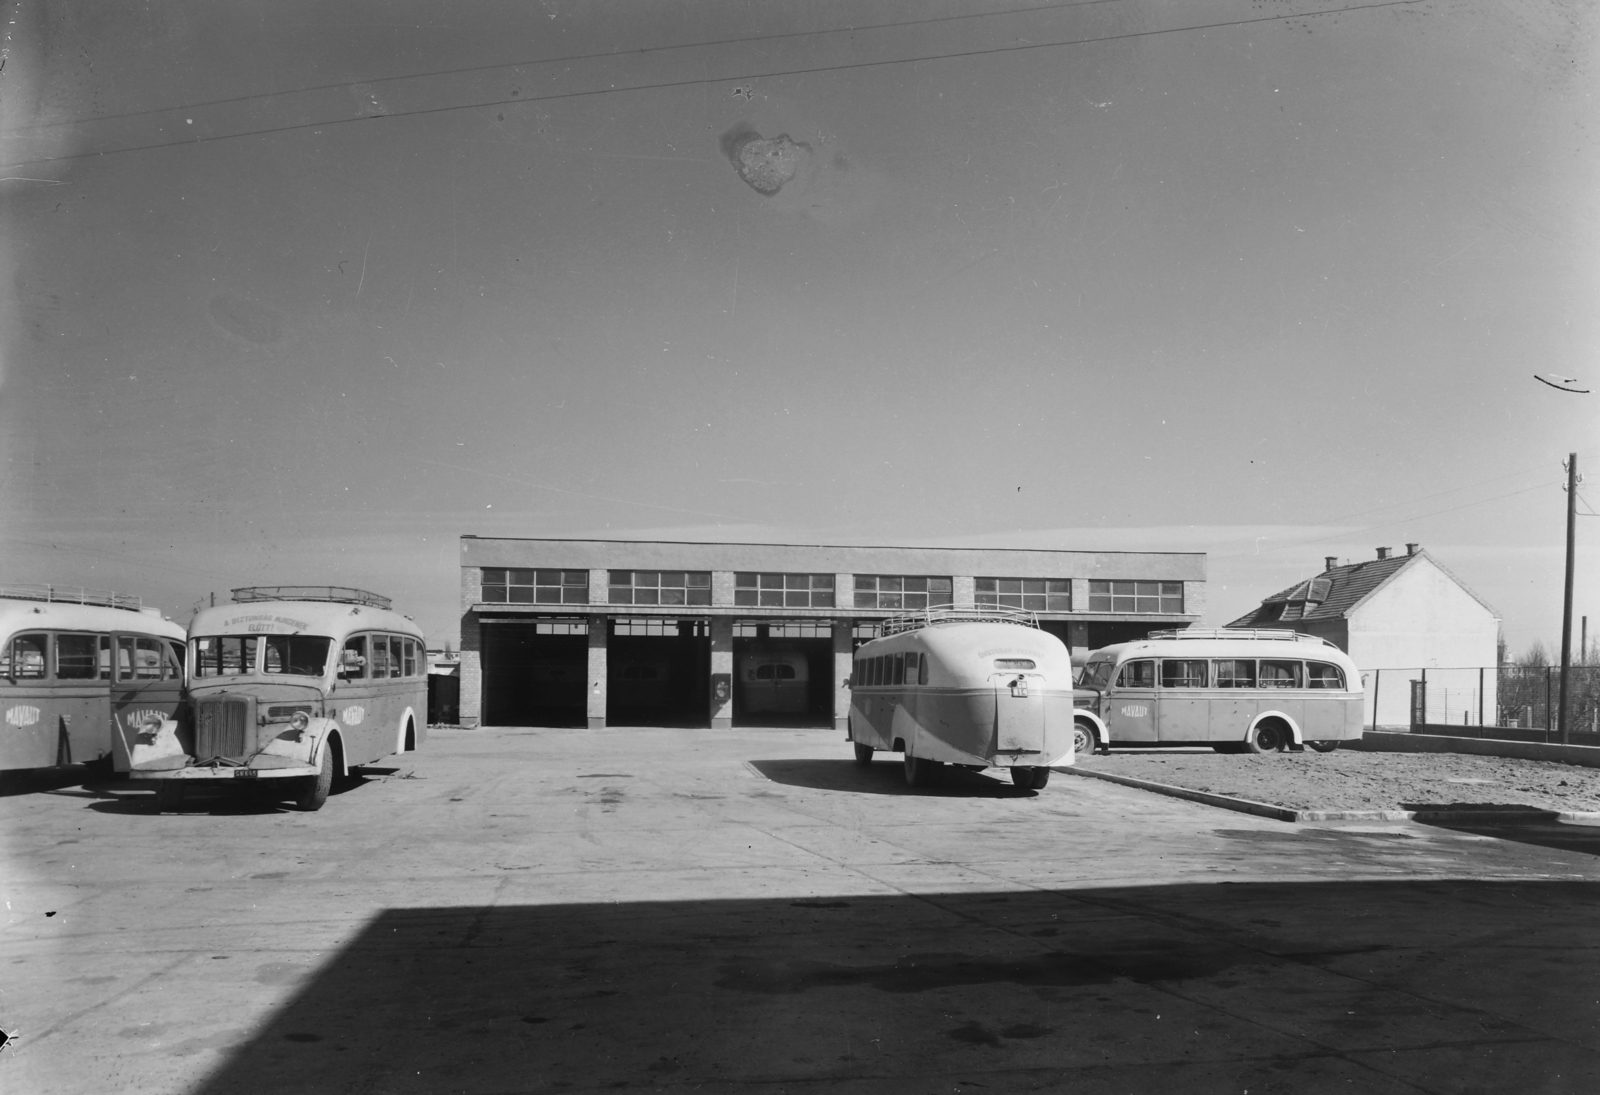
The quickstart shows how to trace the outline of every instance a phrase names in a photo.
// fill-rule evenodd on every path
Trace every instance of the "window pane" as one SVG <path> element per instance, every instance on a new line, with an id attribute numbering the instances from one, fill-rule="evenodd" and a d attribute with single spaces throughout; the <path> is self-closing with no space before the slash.
<path id="1" fill-rule="evenodd" d="M 561 603 L 562 597 L 561 587 L 540 586 L 536 588 L 534 603 L 555 604 Z"/>
<path id="2" fill-rule="evenodd" d="M 834 589 L 835 579 L 832 574 L 818 574 L 812 576 L 811 588 L 815 590 L 826 590 L 831 591 Z"/>
<path id="3" fill-rule="evenodd" d="M 271 674 L 284 674 L 317 677 L 324 672 L 332 639 L 327 637 L 299 635 L 270 635 L 265 637 L 264 672 Z"/>
<path id="4" fill-rule="evenodd" d="M 1258 685 L 1263 688 L 1296 688 L 1301 687 L 1300 679 L 1301 663 L 1294 661 L 1261 660 L 1259 664 Z"/>
<path id="5" fill-rule="evenodd" d="M 1318 689 L 1332 689 L 1341 690 L 1345 688 L 1343 673 L 1339 667 L 1328 663 L 1314 662 L 1307 662 L 1307 667 L 1310 687 Z"/>
<path id="6" fill-rule="evenodd" d="M 660 586 L 664 588 L 670 587 L 685 588 L 685 577 L 683 572 L 663 572 L 660 576 Z"/>
<path id="7" fill-rule="evenodd" d="M 877 608 L 877 597 L 874 593 L 858 591 L 854 594 L 855 608 Z"/>
<path id="8" fill-rule="evenodd" d="M 819 608 L 830 608 L 835 606 L 833 591 L 829 591 L 817 591 L 812 593 L 812 607 Z"/>
<path id="9" fill-rule="evenodd" d="M 905 577 L 901 580 L 903 583 L 902 589 L 908 593 L 914 592 L 921 593 L 926 593 L 928 590 L 928 579 L 920 577 Z"/>
<path id="10" fill-rule="evenodd" d="M 1118 686 L 1129 688 L 1153 688 L 1155 684 L 1155 660 L 1138 660 L 1125 663 L 1118 676 Z"/>
<path id="11" fill-rule="evenodd" d="M 632 571 L 623 571 L 613 570 L 609 572 L 609 583 L 613 586 L 632 586 Z"/>
<path id="12" fill-rule="evenodd" d="M 162 676 L 163 653 L 160 641 L 154 638 L 140 637 L 136 640 L 135 662 L 134 666 L 135 680 L 159 680 Z"/>
<path id="13" fill-rule="evenodd" d="M 633 583 L 635 587 L 660 587 L 660 572 L 633 572 Z"/>
<path id="14" fill-rule="evenodd" d="M 371 647 L 371 659 L 369 671 L 369 677 L 381 679 L 387 678 L 389 674 L 388 644 L 385 636 L 372 636 Z"/>
<path id="15" fill-rule="evenodd" d="M 993 578 L 975 578 L 975 590 L 980 593 L 989 592 L 996 592 L 997 588 L 997 580 Z"/>
<path id="16" fill-rule="evenodd" d="M 57 636 L 56 647 L 56 680 L 92 680 L 97 678 L 96 636 L 91 635 L 62 634 Z"/>
<path id="17" fill-rule="evenodd" d="M 711 582 L 709 572 L 691 572 L 687 574 L 687 586 L 690 588 L 704 588 L 709 589 Z"/>
<path id="18" fill-rule="evenodd" d="M 1161 663 L 1161 682 L 1163 687 L 1180 688 L 1202 688 L 1207 686 L 1207 662 L 1203 660 L 1184 660 L 1164 659 Z"/>
<path id="19" fill-rule="evenodd" d="M 735 584 L 736 588 L 756 588 L 757 584 L 757 575 L 750 572 L 739 572 L 735 574 Z"/>
<path id="20" fill-rule="evenodd" d="M 526 569 L 513 569 L 508 571 L 507 585 L 535 585 L 535 571 Z"/>
<path id="21" fill-rule="evenodd" d="M 655 588 L 640 588 L 636 586 L 634 590 L 634 598 L 633 603 L 637 605 L 654 605 L 658 603 L 660 589 Z"/>
<path id="22" fill-rule="evenodd" d="M 1046 609 L 1046 597 L 1042 593 L 1038 594 L 1024 594 L 1022 597 L 1022 606 L 1024 609 L 1037 611 Z"/>
<path id="23" fill-rule="evenodd" d="M 685 605 L 685 590 L 681 585 L 670 587 L 664 585 L 660 592 L 660 605 Z"/>
<path id="24" fill-rule="evenodd" d="M 856 591 L 876 591 L 876 576 L 854 575 L 854 582 Z"/>
<path id="25" fill-rule="evenodd" d="M 927 588 L 930 593 L 948 595 L 952 592 L 953 587 L 951 578 L 929 578 Z"/>
<path id="26" fill-rule="evenodd" d="M 503 568 L 483 568 L 482 573 L 482 580 L 485 585 L 491 584 L 502 585 L 506 584 L 506 570 Z"/>
<path id="27" fill-rule="evenodd" d="M 925 610 L 928 606 L 928 595 L 924 593 L 904 593 L 903 597 L 904 603 L 903 607 L 907 610 Z"/>
<path id="28" fill-rule="evenodd" d="M 1215 663 L 1216 671 L 1216 686 L 1222 688 L 1255 688 L 1255 660 L 1247 659 L 1234 659 L 1232 660 L 1220 660 Z"/>
<path id="29" fill-rule="evenodd" d="M 1023 590 L 1022 580 L 1018 579 L 1000 579 L 998 582 L 998 591 L 1003 594 L 1020 594 Z"/>
<path id="30" fill-rule="evenodd" d="M 17 635 L 5 649 L 6 653 L 0 665 L 0 674 L 15 680 L 43 679 L 46 675 L 46 636 L 42 633 Z"/>
<path id="31" fill-rule="evenodd" d="M 561 576 L 562 572 L 555 570 L 541 570 L 536 571 L 536 584 L 546 586 L 554 585 L 559 586 L 562 580 Z"/>
<path id="32" fill-rule="evenodd" d="M 878 607 L 885 609 L 899 609 L 903 607 L 902 594 L 897 592 L 889 593 L 880 592 L 878 596 Z"/>
<path id="33" fill-rule="evenodd" d="M 783 589 L 785 584 L 784 580 L 785 576 L 781 574 L 776 574 L 764 573 L 759 575 L 759 582 L 760 588 L 767 589 Z"/>
<path id="34" fill-rule="evenodd" d="M 690 587 L 687 592 L 687 603 L 692 606 L 711 605 L 711 590 L 707 587 Z"/>
<path id="35" fill-rule="evenodd" d="M 508 603 L 533 603 L 534 597 L 534 586 L 513 586 L 508 588 Z"/>
<path id="36" fill-rule="evenodd" d="M 347 639 L 342 650 L 338 674 L 339 680 L 355 680 L 365 677 L 367 661 L 367 641 L 365 636 L 358 636 Z"/>
<path id="37" fill-rule="evenodd" d="M 562 574 L 562 584 L 568 586 L 578 586 L 587 587 L 589 578 L 587 571 L 564 571 Z"/>
<path id="38" fill-rule="evenodd" d="M 116 676 L 119 681 L 125 681 L 134 679 L 134 646 L 135 640 L 131 637 L 123 636 L 118 638 L 117 661 L 117 671 Z"/>
<path id="39" fill-rule="evenodd" d="M 781 607 L 783 603 L 783 592 L 779 590 L 764 589 L 759 592 L 760 605 L 768 607 Z"/>
<path id="40" fill-rule="evenodd" d="M 738 606 L 756 606 L 757 602 L 757 591 L 754 589 L 735 589 L 735 604 Z"/>
<path id="41" fill-rule="evenodd" d="M 505 603 L 507 599 L 507 588 L 503 585 L 484 585 L 482 593 L 482 600 L 487 603 Z"/>
<path id="42" fill-rule="evenodd" d="M 899 593 L 903 588 L 902 578 L 897 576 L 879 576 L 878 581 L 878 589 L 880 593 L 889 592 Z"/>

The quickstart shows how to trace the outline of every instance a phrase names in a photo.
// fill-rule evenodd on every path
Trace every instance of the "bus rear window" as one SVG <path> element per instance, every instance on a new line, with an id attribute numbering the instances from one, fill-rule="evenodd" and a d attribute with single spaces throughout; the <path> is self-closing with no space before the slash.
<path id="1" fill-rule="evenodd" d="M 1309 687 L 1315 689 L 1322 689 L 1345 690 L 1345 683 L 1343 674 L 1338 666 L 1329 663 L 1313 662 L 1307 662 L 1307 666 L 1309 681 Z"/>
<path id="2" fill-rule="evenodd" d="M 44 679 L 47 674 L 46 650 L 47 636 L 43 632 L 17 635 L 5 648 L 0 660 L 0 675 L 13 680 L 31 680 Z"/>
<path id="3" fill-rule="evenodd" d="M 208 636 L 195 639 L 195 658 L 194 675 L 199 678 L 242 675 L 253 671 L 253 658 L 256 640 L 254 636 Z"/>
<path id="4" fill-rule="evenodd" d="M 995 660 L 994 666 L 996 670 L 1004 671 L 1009 670 L 1031 670 L 1036 668 L 1036 663 L 1033 659 L 1017 658 L 1003 658 Z"/>
<path id="5" fill-rule="evenodd" d="M 332 642 L 331 638 L 320 636 L 294 635 L 267 635 L 264 639 L 263 671 L 267 674 L 278 675 L 321 676 L 325 670 Z"/>

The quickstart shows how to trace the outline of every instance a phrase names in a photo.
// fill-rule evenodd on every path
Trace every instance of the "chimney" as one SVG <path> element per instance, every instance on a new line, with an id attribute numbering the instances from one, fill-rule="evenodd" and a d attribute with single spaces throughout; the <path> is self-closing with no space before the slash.
<path id="1" fill-rule="evenodd" d="M 1327 556 L 1325 559 L 1325 571 L 1330 571 L 1337 566 L 1337 556 Z"/>
<path id="2" fill-rule="evenodd" d="M 1381 561 L 1389 558 L 1391 549 L 1388 547 L 1379 547 L 1376 549 L 1377 553 L 1377 559 Z"/>
<path id="3" fill-rule="evenodd" d="M 1408 557 L 1416 554 L 1420 544 L 1413 542 L 1408 542 L 1406 545 L 1406 553 Z"/>

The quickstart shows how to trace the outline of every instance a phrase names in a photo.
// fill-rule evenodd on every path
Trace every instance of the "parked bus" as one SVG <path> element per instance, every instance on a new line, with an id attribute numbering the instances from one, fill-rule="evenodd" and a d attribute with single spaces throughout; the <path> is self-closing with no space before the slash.
<path id="1" fill-rule="evenodd" d="M 743 714 L 773 713 L 798 714 L 806 712 L 809 706 L 809 661 L 804 653 L 793 648 L 740 654 L 736 672 L 740 690 L 740 707 Z"/>
<path id="2" fill-rule="evenodd" d="M 189 720 L 168 720 L 141 737 L 132 752 L 132 778 L 159 781 L 159 805 L 164 811 L 180 804 L 187 788 L 206 783 L 266 782 L 308 812 L 321 808 L 334 780 L 356 767 L 417 748 L 425 738 L 427 661 L 423 633 L 413 621 L 391 609 L 389 599 L 347 587 L 273 587 L 233 589 L 233 604 L 199 609 L 188 629 Z"/>
<path id="3" fill-rule="evenodd" d="M 1360 674 L 1350 657 L 1326 639 L 1285 630 L 1192 629 L 1152 632 L 1147 638 L 1094 650 L 1084 665 L 1077 693 L 1076 733 L 1089 747 L 1136 743 L 1207 744 L 1219 752 L 1271 753 L 1307 745 L 1324 753 L 1362 736 L 1363 698 Z"/>
<path id="4" fill-rule="evenodd" d="M 172 718 L 179 708 L 184 684 L 184 631 L 153 608 L 142 608 L 139 599 L 105 591 L 43 585 L 0 587 L 0 770 L 32 769 L 91 763 L 116 772 L 128 771 L 131 745 L 143 730 Z"/>
<path id="5" fill-rule="evenodd" d="M 885 621 L 877 638 L 857 649 L 850 681 L 849 735 L 858 764 L 870 763 L 876 751 L 902 752 L 907 783 L 920 787 L 931 783 L 942 764 L 953 764 L 977 770 L 996 766 L 1010 768 L 1013 783 L 1020 788 L 1043 788 L 1054 764 L 1072 764 L 1073 705 L 1072 674 L 1068 650 L 1058 638 L 1038 628 L 1033 614 L 1005 608 L 955 609 L 947 607 Z"/>

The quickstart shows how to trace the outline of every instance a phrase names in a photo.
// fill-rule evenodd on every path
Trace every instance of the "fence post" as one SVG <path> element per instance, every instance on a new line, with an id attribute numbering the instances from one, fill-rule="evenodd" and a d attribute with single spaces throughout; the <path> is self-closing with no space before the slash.
<path id="1" fill-rule="evenodd" d="M 1374 671 L 1373 696 L 1373 709 L 1372 730 L 1376 731 L 1378 727 L 1378 715 L 1379 687 L 1381 680 L 1381 668 Z"/>
<path id="2" fill-rule="evenodd" d="M 1545 722 L 1545 741 L 1549 742 L 1549 733 L 1551 726 L 1551 667 L 1547 665 L 1545 668 L 1546 715 Z"/>
<path id="3" fill-rule="evenodd" d="M 1480 666 L 1479 671 L 1478 694 L 1478 712 L 1479 716 L 1478 723 L 1480 726 L 1484 725 L 1484 702 L 1485 668 Z"/>

